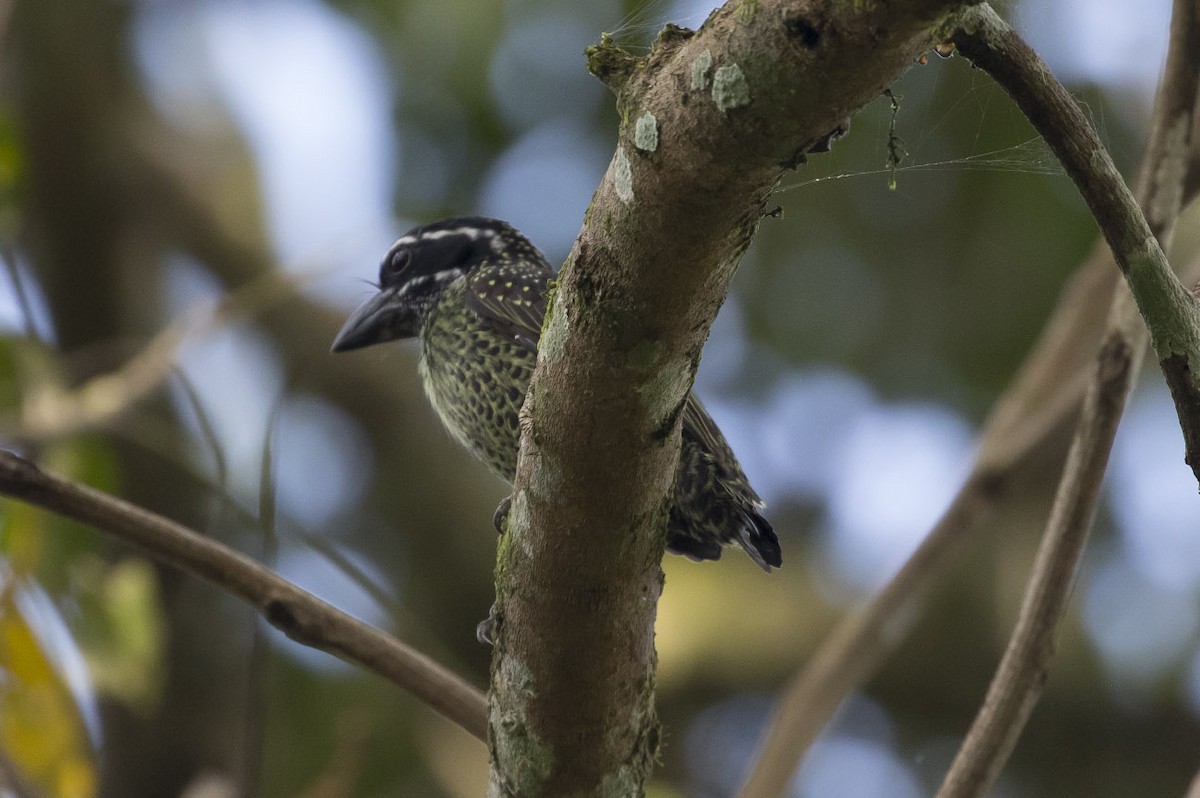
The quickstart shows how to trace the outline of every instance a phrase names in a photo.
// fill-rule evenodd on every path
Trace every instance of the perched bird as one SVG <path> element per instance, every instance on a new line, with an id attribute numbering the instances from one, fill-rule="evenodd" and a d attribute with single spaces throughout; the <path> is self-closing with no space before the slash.
<path id="1" fill-rule="evenodd" d="M 333 352 L 344 352 L 392 340 L 416 337 L 420 340 L 419 371 L 427 397 L 452 436 L 487 465 L 492 472 L 512 484 L 519 447 L 518 414 L 530 382 L 553 270 L 542 254 L 518 231 L 504 221 L 474 217 L 450 219 L 414 228 L 397 240 L 380 263 L 379 292 L 355 311 L 334 340 Z M 681 450 L 667 532 L 667 550 L 697 560 L 718 560 L 724 545 L 736 542 L 765 570 L 781 565 L 781 549 L 771 526 L 760 514 L 764 506 L 716 425 L 693 394 L 688 395 L 683 415 Z M 496 519 L 507 513 L 502 503 Z"/>

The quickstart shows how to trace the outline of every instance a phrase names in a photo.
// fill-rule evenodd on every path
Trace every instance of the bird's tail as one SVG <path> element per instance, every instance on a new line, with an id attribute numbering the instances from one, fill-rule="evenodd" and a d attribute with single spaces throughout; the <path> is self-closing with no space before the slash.
<path id="1" fill-rule="evenodd" d="M 777 536 L 769 522 L 756 511 L 748 509 L 742 512 L 742 522 L 739 534 L 739 542 L 748 555 L 761 567 L 768 572 L 774 567 L 780 567 L 782 563 L 782 552 Z"/>

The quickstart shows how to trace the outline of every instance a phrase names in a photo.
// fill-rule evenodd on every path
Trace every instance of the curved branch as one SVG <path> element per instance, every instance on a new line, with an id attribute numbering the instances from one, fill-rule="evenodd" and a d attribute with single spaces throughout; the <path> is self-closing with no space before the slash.
<path id="1" fill-rule="evenodd" d="M 1140 324 L 1117 324 L 1102 347 L 1016 625 L 983 704 L 938 793 L 938 798 L 977 798 L 987 793 L 1008 759 L 1046 682 L 1057 630 L 1065 611 L 1076 571 L 1095 514 L 1100 488 L 1119 421 L 1145 344 Z M 1139 268 L 1165 269 L 1171 281 L 1181 286 L 1158 249 L 1138 242 L 1143 228 L 1154 231 L 1164 248 L 1169 245 L 1179 211 L 1200 77 L 1192 61 L 1200 43 L 1200 7 L 1191 0 L 1176 0 L 1172 21 L 1171 42 L 1148 158 L 1150 168 L 1138 185 L 1154 224 L 1148 225 L 1128 190 L 1088 200 L 1136 294 L 1139 281 L 1129 274 L 1144 252 L 1158 250 L 1156 262 Z M 1059 114 L 1037 104 L 1064 90 L 1019 37 L 988 8 L 968 13 L 974 32 L 955 41 L 965 54 L 990 71 L 996 65 L 1011 96 L 1029 96 L 1022 106 L 1028 115 L 1041 114 L 1040 131 L 1062 157 L 1080 146 L 1071 139 L 1087 141 L 1082 114 Z M 1080 163 L 1067 169 L 1084 195 L 1105 185 L 1116 169 L 1094 152 L 1090 171 L 1083 173 Z M 1130 318 L 1119 310 L 1129 294 L 1119 296 L 1113 318 Z M 1157 320 L 1146 318 L 1153 331 Z M 1185 120 L 1181 137 L 1178 120 Z M 1121 207 L 1107 207 L 1110 200 Z"/>
<path id="2" fill-rule="evenodd" d="M 244 555 L 168 519 L 104 493 L 44 472 L 30 461 L 0 449 L 0 493 L 93 526 L 150 552 L 155 558 L 212 583 L 254 607 L 270 623 L 296 642 L 325 651 L 380 675 L 413 694 L 416 698 L 481 740 L 487 740 L 486 701 L 482 693 L 448 670 L 395 638 L 356 619 L 289 582 Z"/>
<path id="3" fill-rule="evenodd" d="M 989 415 L 981 436 L 980 449 L 972 472 L 951 505 L 903 567 L 865 607 L 842 620 L 784 692 L 739 798 L 773 798 L 785 788 L 800 759 L 848 693 L 866 681 L 901 640 L 919 613 L 922 599 L 1003 502 L 1008 482 L 1026 460 L 1080 406 L 1096 346 L 1102 337 L 1123 331 L 1140 359 L 1147 336 L 1133 302 L 1112 300 L 1118 279 L 1111 250 L 1100 244 L 1067 284 L 1040 338 Z M 1155 175 L 1164 175 L 1161 136 L 1155 134 L 1139 170 L 1138 197 L 1143 208 L 1155 201 Z M 1200 193 L 1200 142 L 1192 142 L 1182 201 L 1186 206 Z M 1188 282 L 1200 279 L 1199 258 L 1182 271 Z M 1167 80 L 1160 90 L 1180 97 L 1174 81 Z M 1200 107 L 1193 116 L 1200 120 Z"/>
<path id="4" fill-rule="evenodd" d="M 986 5 L 966 11 L 954 38 L 959 50 L 1000 84 L 1047 142 L 1079 190 L 1110 245 L 1145 322 L 1175 403 L 1187 446 L 1186 459 L 1200 483 L 1200 303 L 1172 271 L 1158 241 L 1177 216 L 1187 180 L 1196 112 L 1197 72 L 1194 66 L 1195 53 L 1200 51 L 1200 29 L 1193 22 L 1198 12 L 1193 4 L 1177 3 L 1172 25 L 1168 79 L 1159 95 L 1150 158 L 1160 165 L 1159 173 L 1145 176 L 1151 190 L 1144 214 L 1079 106 L 1032 49 Z"/>
<path id="5" fill-rule="evenodd" d="M 1135 351 L 1127 337 L 1114 331 L 1102 348 L 1084 406 L 1016 626 L 981 709 L 940 788 L 936 798 L 964 798 L 985 795 L 1008 758 L 1045 684 L 1058 626 L 1067 605 L 1078 562 L 1091 527 L 1112 443 L 1141 357 L 1141 345 Z"/>
<path id="6" fill-rule="evenodd" d="M 935 579 L 969 540 L 968 534 L 993 512 L 1001 482 L 998 476 L 975 471 L 927 537 L 892 580 L 861 611 L 847 616 L 831 633 L 812 658 L 785 689 L 746 782 L 738 793 L 738 798 L 777 798 L 785 793 L 800 760 L 849 693 L 873 674 L 886 655 L 905 637 Z"/>

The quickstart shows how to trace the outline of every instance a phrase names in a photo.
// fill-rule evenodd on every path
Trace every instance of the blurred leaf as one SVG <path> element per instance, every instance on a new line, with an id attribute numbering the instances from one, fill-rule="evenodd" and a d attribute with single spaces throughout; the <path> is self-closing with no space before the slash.
<path id="1" fill-rule="evenodd" d="M 120 493 L 120 470 L 110 443 L 105 439 L 98 436 L 83 435 L 71 438 L 69 442 L 46 450 L 44 461 L 47 468 L 99 490 L 111 493 Z"/>
<path id="2" fill-rule="evenodd" d="M 19 769 L 24 779 L 42 794 L 54 798 L 87 798 L 96 794 L 96 774 L 86 729 L 73 694 L 62 675 L 49 658 L 17 599 L 18 591 L 23 589 L 19 577 L 9 577 L 0 588 L 0 746 L 9 762 Z"/>
<path id="3" fill-rule="evenodd" d="M 14 502 L 6 502 L 5 511 L 0 518 L 0 553 L 7 559 L 9 568 L 15 575 L 24 576 L 35 573 L 42 556 L 43 544 L 53 538 L 47 531 L 48 521 L 54 517 L 30 505 Z"/>
<path id="4" fill-rule="evenodd" d="M 129 557 L 110 568 L 95 557 L 79 571 L 83 595 L 85 625 L 80 629 L 80 638 L 97 691 L 118 699 L 136 711 L 149 714 L 158 704 L 163 686 L 166 633 L 166 620 L 153 566 L 146 560 Z"/>
<path id="5" fill-rule="evenodd" d="M 101 543 L 100 537 L 91 527 L 38 509 L 22 503 L 4 501 L 4 512 L 0 516 L 0 553 L 5 555 L 10 569 L 19 576 L 30 576 L 52 593 L 66 591 L 73 566 L 90 557 Z M 38 462 L 47 469 L 97 488 L 116 493 L 118 474 L 111 447 L 99 438 L 76 437 L 46 448 Z"/>
<path id="6" fill-rule="evenodd" d="M 22 200 L 25 192 L 25 166 L 27 159 L 16 118 L 9 109 L 0 109 L 0 236 L 9 237 L 17 230 Z"/>

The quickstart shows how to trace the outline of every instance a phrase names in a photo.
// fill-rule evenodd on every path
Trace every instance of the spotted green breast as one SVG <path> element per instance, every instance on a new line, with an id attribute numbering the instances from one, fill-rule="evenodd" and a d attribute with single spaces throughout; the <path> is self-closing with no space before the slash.
<path id="1" fill-rule="evenodd" d="M 536 361 L 537 335 L 545 309 L 547 285 L 552 275 L 549 268 L 503 263 L 480 267 L 451 284 L 430 310 L 421 331 L 420 371 L 425 390 L 436 412 L 455 439 L 483 461 L 493 473 L 510 483 L 514 477 L 519 441 L 518 416 Z"/>

